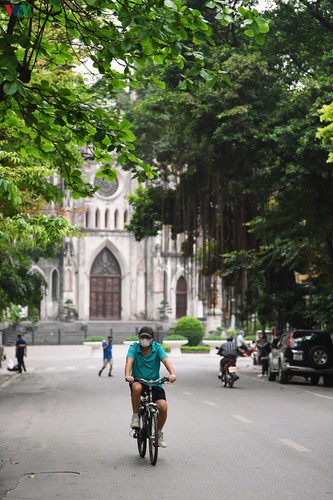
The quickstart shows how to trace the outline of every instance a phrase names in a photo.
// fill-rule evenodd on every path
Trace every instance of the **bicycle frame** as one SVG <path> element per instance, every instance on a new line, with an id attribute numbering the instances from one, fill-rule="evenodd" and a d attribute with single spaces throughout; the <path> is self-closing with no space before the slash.
<path id="1" fill-rule="evenodd" d="M 148 380 L 141 378 L 134 380 L 140 383 L 147 387 L 147 390 L 141 394 L 141 402 L 139 410 L 139 417 L 140 427 L 136 431 L 134 435 L 137 439 L 138 450 L 141 457 L 143 458 L 146 454 L 147 440 L 148 442 L 151 464 L 155 466 L 158 455 L 158 419 L 159 409 L 157 404 L 153 402 L 152 387 L 156 384 L 163 383 L 169 379 L 167 377 L 163 377 L 156 380 Z"/>

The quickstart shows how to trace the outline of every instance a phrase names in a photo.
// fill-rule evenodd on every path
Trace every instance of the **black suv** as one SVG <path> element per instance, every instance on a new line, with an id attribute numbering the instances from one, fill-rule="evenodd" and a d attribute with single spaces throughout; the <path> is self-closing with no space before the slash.
<path id="1" fill-rule="evenodd" d="M 309 330 L 301 330 L 295 329 L 288 333 L 283 334 L 276 347 L 272 347 L 268 360 L 268 380 L 274 381 L 277 375 L 280 384 L 286 384 L 292 376 L 302 376 L 310 380 L 312 385 L 317 385 L 321 375 L 325 386 L 332 386 L 333 380 L 333 346 L 331 337 L 328 332 Z"/>

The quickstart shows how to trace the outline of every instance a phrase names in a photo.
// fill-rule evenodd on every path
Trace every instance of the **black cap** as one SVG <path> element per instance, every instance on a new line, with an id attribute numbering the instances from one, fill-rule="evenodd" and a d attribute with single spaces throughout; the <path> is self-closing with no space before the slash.
<path id="1" fill-rule="evenodd" d="M 143 335 L 148 336 L 150 338 L 154 338 L 154 334 L 153 329 L 147 326 L 143 326 L 138 333 L 138 335 L 139 337 Z"/>

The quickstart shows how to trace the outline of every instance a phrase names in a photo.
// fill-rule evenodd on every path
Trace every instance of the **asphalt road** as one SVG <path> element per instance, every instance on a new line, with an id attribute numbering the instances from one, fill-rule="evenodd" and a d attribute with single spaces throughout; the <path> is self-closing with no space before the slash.
<path id="1" fill-rule="evenodd" d="M 123 376 L 125 353 L 123 346 L 115 347 L 114 377 L 98 376 L 99 360 L 87 357 L 83 347 L 30 348 L 26 372 L 0 388 L 0 490 L 2 499 L 29 500 L 133 500 L 184 500 L 188 499 L 285 500 L 320 500 L 333 498 L 333 434 L 333 389 L 322 386 L 313 387 L 305 383 L 291 383 L 284 386 L 257 377 L 260 367 L 254 367 L 246 360 L 239 360 L 240 377 L 233 389 L 223 388 L 217 377 L 218 356 L 191 354 L 172 359 L 178 378 L 175 384 L 166 386 L 169 409 L 169 416 L 164 433 L 168 448 L 160 449 L 157 465 L 152 467 L 147 456 L 144 460 L 138 456 L 135 440 L 131 438 L 129 425 L 131 413 L 128 387 Z"/>

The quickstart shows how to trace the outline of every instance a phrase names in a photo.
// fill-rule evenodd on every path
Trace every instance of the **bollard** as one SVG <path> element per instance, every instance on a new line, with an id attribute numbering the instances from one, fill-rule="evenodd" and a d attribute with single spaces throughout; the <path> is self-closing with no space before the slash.
<path id="1" fill-rule="evenodd" d="M 61 329 L 58 329 L 58 345 L 61 345 Z"/>

